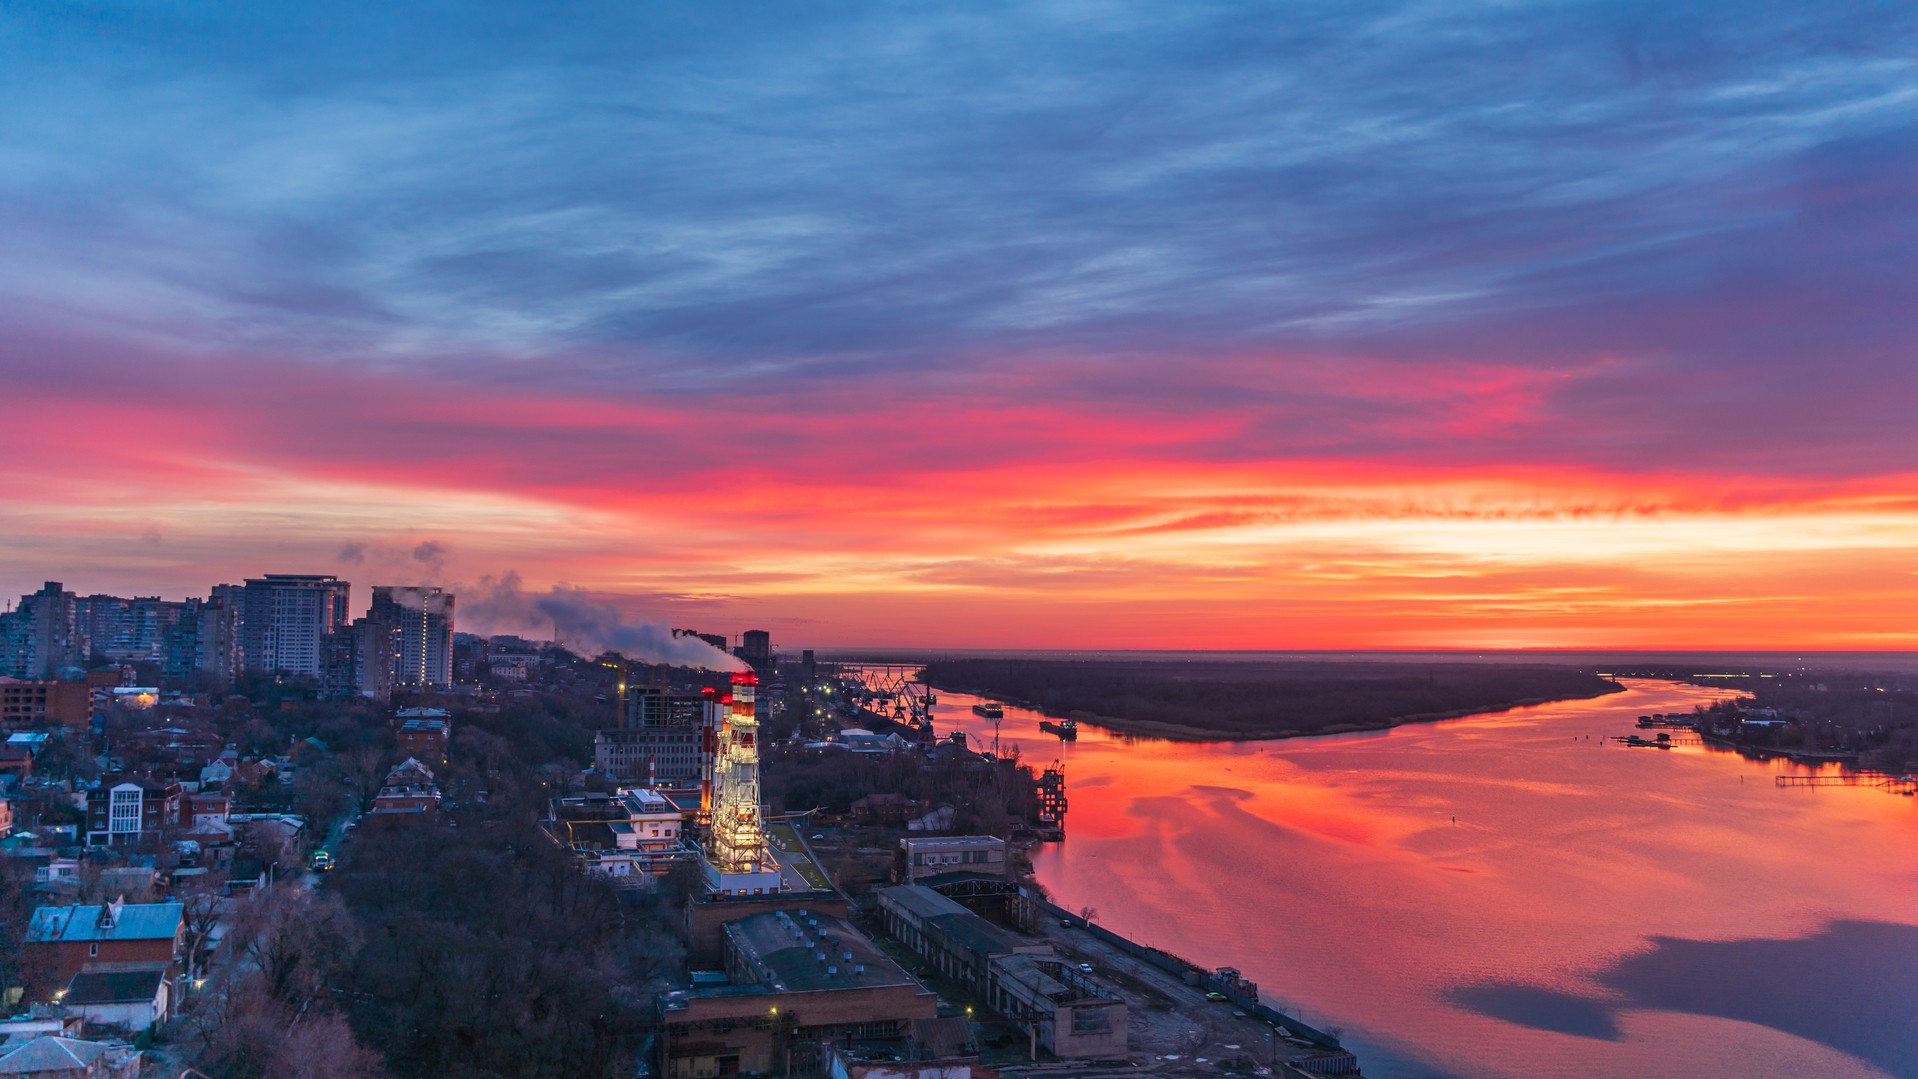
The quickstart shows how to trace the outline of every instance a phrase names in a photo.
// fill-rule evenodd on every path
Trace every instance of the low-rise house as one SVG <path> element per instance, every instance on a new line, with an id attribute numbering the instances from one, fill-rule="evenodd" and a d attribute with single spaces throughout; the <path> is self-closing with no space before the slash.
<path id="1" fill-rule="evenodd" d="M 172 1014 L 171 983 L 166 969 L 147 967 L 139 969 L 83 971 L 72 978 L 59 1000 L 61 1008 L 96 1025 L 122 1028 L 131 1035 L 140 1033 L 165 1020 Z"/>
<path id="2" fill-rule="evenodd" d="M 49 1035 L 40 1037 L 0 1053 L 0 1075 L 17 1079 L 137 1079 L 141 1066 L 141 1053 L 128 1046 Z"/>
<path id="3" fill-rule="evenodd" d="M 27 1015 L 0 1021 L 0 1053 L 46 1035 L 55 1035 L 77 1039 L 84 1031 L 84 1020 L 77 1016 L 63 1015 L 49 1015 L 43 1016 Z"/>
<path id="4" fill-rule="evenodd" d="M 925 810 L 927 804 L 895 792 L 881 792 L 864 796 L 851 803 L 850 812 L 853 820 L 863 823 L 897 826 L 904 823 L 908 818 Z"/>
<path id="5" fill-rule="evenodd" d="M 31 749 L 27 746 L 9 743 L 0 743 L 0 775 L 16 776 L 24 779 L 32 775 L 34 759 Z"/>
<path id="6" fill-rule="evenodd" d="M 388 774 L 372 803 L 371 813 L 390 817 L 406 815 L 430 816 L 436 814 L 441 800 L 441 794 L 436 784 L 433 771 L 416 759 L 410 757 Z"/>
<path id="7" fill-rule="evenodd" d="M 69 983 L 75 975 L 90 968 L 150 966 L 173 970 L 184 941 L 184 906 L 178 902 L 131 904 L 116 900 L 112 903 L 39 907 L 32 914 L 26 936 L 27 968 L 35 984 L 28 986 L 29 999 L 39 1001 L 50 999 L 54 990 Z"/>
<path id="8" fill-rule="evenodd" d="M 395 717 L 400 751 L 410 757 L 442 764 L 446 761 L 452 728 L 450 713 L 442 708 L 415 707 L 399 709 Z"/>

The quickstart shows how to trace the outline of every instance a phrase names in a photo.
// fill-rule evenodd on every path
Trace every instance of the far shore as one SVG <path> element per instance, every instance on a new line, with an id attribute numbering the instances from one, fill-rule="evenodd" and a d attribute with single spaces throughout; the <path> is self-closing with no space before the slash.
<path id="1" fill-rule="evenodd" d="M 1624 690 L 1624 685 L 1586 670 L 1545 667 L 1281 662 L 1261 665 L 1039 660 L 966 660 L 929 662 L 920 677 L 935 688 L 982 697 L 1134 737 L 1184 742 L 1244 742 L 1388 730 L 1409 723 L 1435 722 L 1571 700 L 1593 699 Z"/>
<path id="2" fill-rule="evenodd" d="M 1407 724 L 1426 723 L 1507 712 L 1520 708 L 1573 700 L 1588 700 L 1626 690 L 1624 686 L 1617 685 L 1597 695 L 1528 698 L 1515 701 L 1501 707 L 1459 709 L 1450 711 L 1412 714 L 1364 724 L 1335 724 L 1313 731 L 1282 729 L 1266 733 L 1219 732 L 1184 725 L 1144 720 L 1131 720 L 1082 712 L 1071 713 L 1071 718 L 1079 722 L 1131 736 L 1181 742 L 1253 742 L 1383 731 Z"/>

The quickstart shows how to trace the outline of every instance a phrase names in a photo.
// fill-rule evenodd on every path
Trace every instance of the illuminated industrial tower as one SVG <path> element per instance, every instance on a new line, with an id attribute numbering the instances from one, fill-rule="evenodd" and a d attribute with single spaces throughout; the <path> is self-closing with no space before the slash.
<path id="1" fill-rule="evenodd" d="M 714 795 L 709 848 L 709 881 L 716 892 L 735 895 L 779 892 L 781 872 L 769 852 L 761 818 L 755 702 L 757 676 L 747 671 L 732 676 L 733 695 L 730 716 L 719 738 L 719 750 L 715 770 Z"/>

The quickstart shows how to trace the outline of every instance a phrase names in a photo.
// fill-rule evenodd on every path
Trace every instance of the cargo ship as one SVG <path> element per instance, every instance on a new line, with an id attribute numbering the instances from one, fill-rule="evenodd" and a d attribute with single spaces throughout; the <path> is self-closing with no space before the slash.
<path id="1" fill-rule="evenodd" d="M 1003 709 L 1001 705 L 994 703 L 987 704 L 976 704 L 972 706 L 972 711 L 982 717 L 992 719 L 1003 719 Z"/>
<path id="2" fill-rule="evenodd" d="M 1040 729 L 1045 732 L 1055 734 L 1063 740 L 1074 741 L 1077 736 L 1077 723 L 1075 719 L 1067 718 L 1061 722 L 1041 721 L 1039 725 Z"/>

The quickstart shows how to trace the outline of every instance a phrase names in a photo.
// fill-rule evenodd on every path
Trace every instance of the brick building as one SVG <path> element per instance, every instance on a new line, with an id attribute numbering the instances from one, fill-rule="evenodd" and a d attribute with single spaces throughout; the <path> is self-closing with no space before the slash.
<path id="1" fill-rule="evenodd" d="M 105 781 L 87 794 L 87 844 L 92 845 L 129 845 L 157 836 L 161 831 L 177 829 L 180 823 L 181 786 L 176 782 L 162 782 L 146 778 L 130 777 Z"/>
<path id="2" fill-rule="evenodd" d="M 938 999 L 844 921 L 809 909 L 757 913 L 724 925 L 724 961 L 728 984 L 665 994 L 660 998 L 659 1073 L 667 1079 L 701 1079 L 736 1074 L 803 1074 L 817 1072 L 825 1062 L 816 1058 L 821 1046 L 848 1041 L 909 1039 L 915 1022 L 935 1019 Z"/>
<path id="3" fill-rule="evenodd" d="M 433 771 L 415 758 L 410 757 L 388 774 L 373 801 L 371 813 L 378 816 L 436 815 L 441 799 L 441 793 L 437 787 Z"/>
<path id="4" fill-rule="evenodd" d="M 0 677 L 0 727 L 11 729 L 44 729 L 56 727 L 85 728 L 90 720 L 90 688 L 85 681 L 27 681 Z"/>
<path id="5" fill-rule="evenodd" d="M 108 904 L 40 907 L 34 911 L 26 933 L 25 954 L 29 1001 L 50 1000 L 54 990 L 68 985 L 75 975 L 87 970 L 165 969 L 172 978 L 184 941 L 184 905 L 177 902 L 130 904 L 117 901 Z"/>

